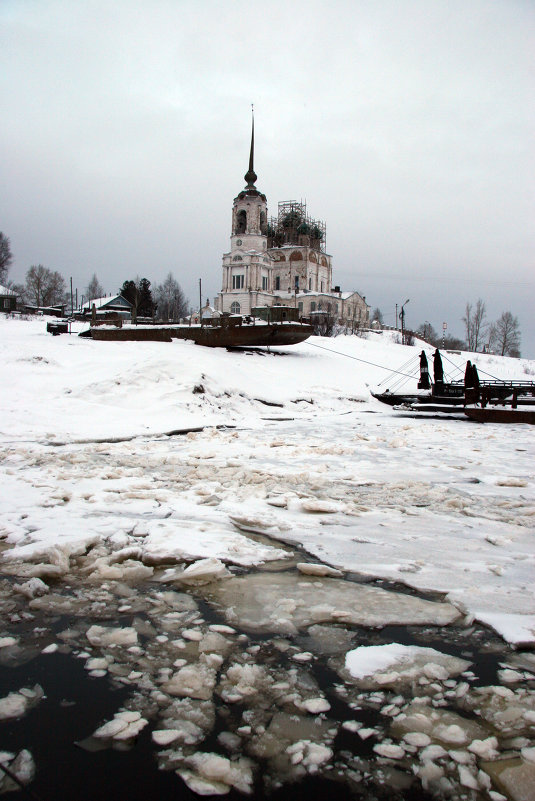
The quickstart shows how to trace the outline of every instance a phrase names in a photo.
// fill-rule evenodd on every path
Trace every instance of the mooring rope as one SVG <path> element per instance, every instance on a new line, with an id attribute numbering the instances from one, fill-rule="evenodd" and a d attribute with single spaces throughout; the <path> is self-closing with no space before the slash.
<path id="1" fill-rule="evenodd" d="M 393 369 L 389 367 L 385 367 L 381 365 L 353 356 L 329 349 L 311 342 L 307 342 L 308 345 L 314 347 L 321 349 L 333 354 L 343 356 L 351 359 L 360 362 L 385 370 L 391 373 L 396 373 L 404 376 L 408 378 L 413 378 L 414 376 L 402 372 L 398 370 Z"/>

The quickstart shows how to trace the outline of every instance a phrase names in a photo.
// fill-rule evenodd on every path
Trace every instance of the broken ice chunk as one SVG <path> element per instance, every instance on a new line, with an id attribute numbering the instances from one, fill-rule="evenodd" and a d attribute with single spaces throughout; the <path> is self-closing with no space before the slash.
<path id="1" fill-rule="evenodd" d="M 442 653 L 430 648 L 415 646 L 406 646 L 396 642 L 380 646 L 362 646 L 347 652 L 345 659 L 345 667 L 350 676 L 363 686 L 387 685 L 394 686 L 404 682 L 416 680 L 423 676 L 439 677 L 444 679 L 451 675 L 457 675 L 467 668 L 470 662 Z"/>
<path id="2" fill-rule="evenodd" d="M 114 717 L 114 718 L 101 726 L 94 732 L 93 736 L 99 738 L 111 738 L 128 727 L 129 723 L 125 720 L 120 718 Z"/>
<path id="3" fill-rule="evenodd" d="M 375 626 L 393 624 L 413 624 L 434 623 L 442 626 L 459 618 L 459 612 L 449 604 L 422 600 L 413 596 L 388 591 L 340 579 L 325 577 L 319 587 L 313 579 L 303 576 L 298 581 L 293 573 L 270 573 L 234 577 L 210 587 L 208 597 L 224 609 L 229 623 L 240 622 L 241 629 L 254 631 L 263 630 L 294 634 L 297 629 L 316 623 L 330 623 L 342 621 L 356 625 Z"/>
<path id="4" fill-rule="evenodd" d="M 253 781 L 252 762 L 245 757 L 234 761 L 214 753 L 206 753 L 198 752 L 187 759 L 187 764 L 192 770 L 181 769 L 177 771 L 191 789 L 203 795 L 210 794 L 210 786 L 212 794 L 227 794 L 232 786 L 240 792 L 250 794 L 252 790 Z"/>
<path id="5" fill-rule="evenodd" d="M 0 700 L 0 720 L 12 719 L 21 717 L 44 697 L 44 693 L 42 687 L 37 684 L 32 688 L 23 688 L 17 692 L 12 692 Z"/>
<path id="6" fill-rule="evenodd" d="M 138 639 L 137 631 L 131 627 L 108 628 L 97 625 L 93 625 L 86 631 L 86 637 L 92 645 L 99 646 L 111 646 L 115 645 L 122 646 L 129 646 L 137 643 Z"/>
<path id="7" fill-rule="evenodd" d="M 340 505 L 325 500 L 314 498 L 301 500 L 301 509 L 306 512 L 313 513 L 333 514 L 340 511 Z"/>
<path id="8" fill-rule="evenodd" d="M 305 575 L 318 576 L 326 576 L 335 577 L 343 575 L 342 571 L 324 564 L 312 563 L 301 563 L 296 563 L 296 567 L 299 572 Z"/>
<path id="9" fill-rule="evenodd" d="M 152 739 L 157 745 L 164 746 L 168 745 L 178 739 L 180 732 L 176 729 L 164 729 L 160 730 L 154 730 L 152 733 Z"/>
<path id="10" fill-rule="evenodd" d="M 13 585 L 13 589 L 20 594 L 30 599 L 42 596 L 49 592 L 49 586 L 38 577 L 34 577 L 21 584 L 17 584 Z"/>
<path id="11" fill-rule="evenodd" d="M 0 794 L 20 790 L 20 784 L 25 785 L 29 784 L 33 780 L 35 773 L 35 763 L 31 752 L 26 749 L 22 749 L 13 760 L 14 755 L 4 751 L 0 755 L 0 766 L 3 765 L 9 766 L 10 772 L 18 779 L 17 783 L 0 768 Z"/>
<path id="12" fill-rule="evenodd" d="M 330 703 L 324 698 L 319 697 L 315 698 L 311 698 L 304 701 L 299 706 L 304 709 L 308 712 L 312 714 L 319 714 L 323 712 L 327 712 L 331 707 Z"/>
<path id="13" fill-rule="evenodd" d="M 381 743 L 373 746 L 373 750 L 380 756 L 396 760 L 404 758 L 405 754 L 404 750 L 401 746 L 393 744 L 385 743 Z"/>
<path id="14" fill-rule="evenodd" d="M 219 559 L 212 557 L 198 560 L 190 565 L 180 574 L 176 577 L 181 583 L 197 585 L 206 584 L 212 581 L 227 577 L 231 575 L 223 563 Z"/>
<path id="15" fill-rule="evenodd" d="M 216 680 L 216 670 L 199 663 L 194 665 L 187 665 L 178 670 L 171 678 L 171 679 L 162 685 L 162 690 L 167 693 L 174 696 L 188 696 L 192 698 L 206 700 L 211 699 Z"/>

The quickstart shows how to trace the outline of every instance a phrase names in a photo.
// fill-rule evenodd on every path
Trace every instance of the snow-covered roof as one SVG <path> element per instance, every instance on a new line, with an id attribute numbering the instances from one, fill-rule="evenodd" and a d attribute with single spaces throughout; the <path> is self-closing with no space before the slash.
<path id="1" fill-rule="evenodd" d="M 6 287 L 2 285 L 0 285 L 0 295 L 5 296 L 17 296 L 17 293 Z"/>
<path id="2" fill-rule="evenodd" d="M 119 305 L 131 307 L 133 305 L 128 300 L 119 294 L 117 295 L 94 299 L 88 301 L 81 306 L 81 308 L 91 310 L 94 304 L 96 309 L 103 308 L 109 305 L 119 304 Z"/>

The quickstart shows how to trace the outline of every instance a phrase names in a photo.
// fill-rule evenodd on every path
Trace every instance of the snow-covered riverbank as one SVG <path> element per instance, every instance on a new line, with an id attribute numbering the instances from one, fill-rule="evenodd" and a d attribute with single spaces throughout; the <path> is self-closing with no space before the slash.
<path id="1" fill-rule="evenodd" d="M 7 378 L 2 391 L 0 533 L 0 669 L 42 671 L 42 660 L 55 659 L 70 676 L 74 657 L 84 661 L 86 680 L 121 689 L 123 702 L 99 718 L 80 706 L 73 738 L 86 750 L 142 748 L 147 762 L 176 773 L 195 794 L 261 793 L 313 776 L 327 783 L 326 799 L 333 779 L 350 794 L 398 801 L 414 790 L 419 798 L 521 801 L 535 784 L 535 659 L 535 607 L 533 595 L 535 483 L 533 431 L 527 426 L 478 425 L 465 419 L 428 419 L 403 415 L 375 401 L 368 390 L 388 374 L 378 364 L 395 368 L 420 351 L 395 344 L 389 334 L 314 340 L 272 353 L 208 350 L 189 343 L 108 343 L 46 334 L 44 321 L 0 320 L 0 351 Z M 47 703 L 48 686 L 31 680 L 15 686 L 8 679 L 0 704 L 0 725 L 16 733 L 22 746 L 0 753 L 0 760 L 23 782 L 32 780 L 39 746 L 31 721 Z M 533 363 L 482 356 L 477 366 L 502 378 L 529 376 Z M 55 793 L 58 787 L 38 784 L 36 788 Z M 464 356 L 449 355 L 463 369 Z M 81 792 L 74 776 L 71 795 Z"/>
<path id="2" fill-rule="evenodd" d="M 343 570 L 388 578 L 422 590 L 439 590 L 462 612 L 488 624 L 512 643 L 535 643 L 534 554 L 535 487 L 533 430 L 527 426 L 483 426 L 465 421 L 405 418 L 371 398 L 369 390 L 388 375 L 379 365 L 396 368 L 419 350 L 394 344 L 390 334 L 311 340 L 293 348 L 248 353 L 206 349 L 187 343 L 102 343 L 71 336 L 51 337 L 42 321 L 0 320 L 0 345 L 6 380 L 2 393 L 2 463 L 1 536 L 8 547 L 3 559 L 56 564 L 55 574 L 69 574 L 69 562 L 91 544 L 102 548 L 101 575 L 125 560 L 145 566 L 164 561 L 187 563 L 202 557 L 216 557 L 229 565 L 252 565 L 281 558 L 280 542 L 303 544 L 316 558 Z M 480 355 L 478 367 L 499 378 L 529 377 L 533 362 Z M 205 430 L 170 439 L 164 432 L 201 427 Z M 462 369 L 466 355 L 447 357 Z M 247 535 L 249 531 L 266 535 L 260 544 Z"/>

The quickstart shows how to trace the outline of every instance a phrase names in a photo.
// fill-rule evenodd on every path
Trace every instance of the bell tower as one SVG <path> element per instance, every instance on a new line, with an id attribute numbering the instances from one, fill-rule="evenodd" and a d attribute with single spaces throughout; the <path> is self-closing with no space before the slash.
<path id="1" fill-rule="evenodd" d="M 248 171 L 245 175 L 246 186 L 234 200 L 232 214 L 231 250 L 237 249 L 263 251 L 267 250 L 267 205 L 266 196 L 259 191 L 255 185 L 257 178 L 254 168 L 254 116 L 252 122 L 251 139 Z"/>
<path id="2" fill-rule="evenodd" d="M 223 255 L 223 274 L 220 311 L 230 311 L 234 313 L 249 314 L 253 306 L 271 304 L 272 278 L 272 261 L 267 249 L 267 197 L 256 188 L 257 175 L 254 170 L 254 116 L 253 116 L 248 170 L 245 175 L 246 186 L 233 200 L 230 252 Z"/>

